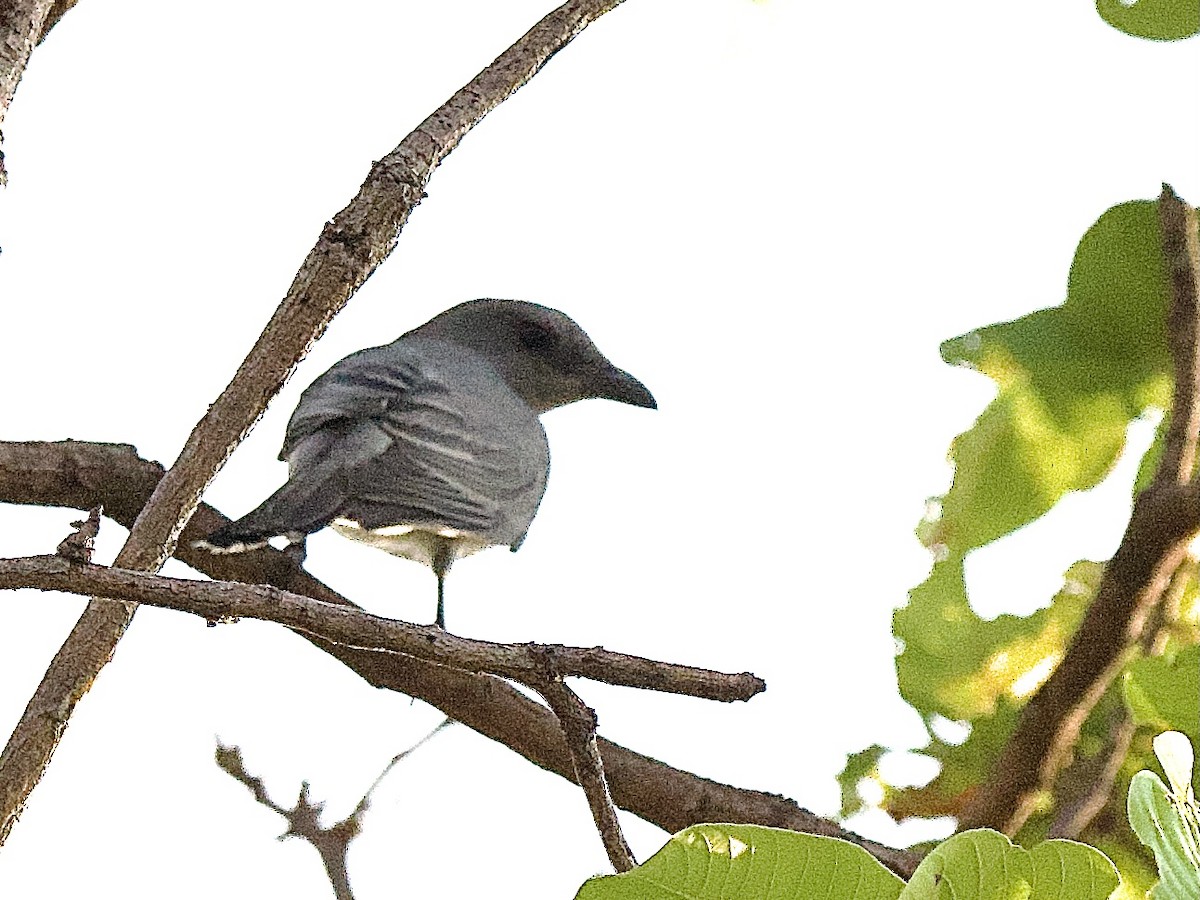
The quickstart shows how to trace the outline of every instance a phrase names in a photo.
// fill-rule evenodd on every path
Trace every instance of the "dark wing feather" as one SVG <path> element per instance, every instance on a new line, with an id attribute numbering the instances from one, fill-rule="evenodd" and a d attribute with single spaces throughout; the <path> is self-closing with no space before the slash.
<path id="1" fill-rule="evenodd" d="M 284 447 L 293 480 L 336 477 L 342 500 L 332 518 L 342 516 L 369 528 L 403 525 L 458 529 L 487 539 L 491 543 L 518 544 L 525 534 L 544 491 L 548 460 L 545 436 L 535 413 L 483 362 L 469 352 L 437 341 L 409 341 L 357 353 L 338 364 L 306 390 L 290 423 Z"/>

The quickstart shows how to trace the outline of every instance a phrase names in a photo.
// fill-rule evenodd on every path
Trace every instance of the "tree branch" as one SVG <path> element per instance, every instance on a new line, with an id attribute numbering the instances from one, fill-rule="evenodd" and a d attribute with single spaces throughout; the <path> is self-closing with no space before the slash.
<path id="1" fill-rule="evenodd" d="M 355 607 L 325 602 L 265 585 L 174 578 L 99 565 L 59 555 L 0 559 L 0 589 L 36 588 L 40 590 L 109 597 L 124 602 L 172 609 L 201 617 L 212 623 L 248 618 L 273 622 L 328 642 L 358 649 L 399 653 L 469 672 L 501 675 L 540 692 L 551 682 L 567 676 L 578 676 L 613 684 L 721 701 L 746 700 L 765 689 L 763 681 L 748 673 L 732 675 L 591 648 L 528 644 L 501 644 L 456 636 L 436 626 L 423 626 L 373 615 Z"/>
<path id="2" fill-rule="evenodd" d="M 558 677 L 548 671 L 547 682 L 539 691 L 557 717 L 564 733 L 567 747 L 571 754 L 576 781 L 582 787 L 610 862 L 617 872 L 630 871 L 637 863 L 626 841 L 606 782 L 602 760 L 597 746 L 595 713 Z"/>
<path id="3" fill-rule="evenodd" d="M 1048 838 L 1063 838 L 1079 840 L 1082 833 L 1113 799 L 1112 793 L 1137 729 L 1129 710 L 1122 700 L 1109 715 L 1107 743 L 1101 751 L 1090 759 L 1076 759 L 1061 774 L 1055 786 L 1056 814 L 1047 834 Z M 1189 556 L 1172 575 L 1171 582 L 1162 599 L 1154 608 L 1154 615 L 1143 631 L 1139 642 L 1142 653 L 1151 656 L 1161 656 L 1167 648 L 1170 634 L 1178 619 L 1184 594 L 1196 573 L 1196 563 Z"/>
<path id="4" fill-rule="evenodd" d="M 272 801 L 261 778 L 251 774 L 245 769 L 240 748 L 218 744 L 214 757 L 219 767 L 250 790 L 257 802 L 283 817 L 287 823 L 287 829 L 279 838 L 297 837 L 306 841 L 318 852 L 337 900 L 354 900 L 346 862 L 350 844 L 361 831 L 361 822 L 357 806 L 354 814 L 327 827 L 319 823 L 325 803 L 309 801 L 310 784 L 303 780 L 295 804 L 289 809 Z"/>
<path id="5" fill-rule="evenodd" d="M 1105 570 L 1095 598 L 1056 669 L 1028 702 L 984 785 L 980 788 L 960 819 L 960 828 L 992 827 L 1013 835 L 1033 811 L 1039 792 L 1050 788 L 1072 753 L 1084 721 L 1121 670 L 1131 649 L 1141 638 L 1150 612 L 1162 597 L 1200 523 L 1200 496 L 1191 481 L 1200 422 L 1200 311 L 1197 307 L 1196 277 L 1200 269 L 1195 213 L 1165 185 L 1159 200 L 1164 252 L 1172 291 L 1168 323 L 1175 378 L 1171 417 L 1162 457 L 1152 483 L 1136 498 L 1128 527 L 1115 554 Z"/>
<path id="6" fill-rule="evenodd" d="M 1164 184 L 1158 203 L 1164 253 L 1171 291 L 1171 301 L 1168 316 L 1168 331 L 1174 369 L 1174 394 L 1162 459 L 1154 477 L 1157 484 L 1187 484 L 1193 475 L 1200 424 L 1200 318 L 1197 312 L 1197 275 L 1200 270 L 1200 254 L 1195 211 L 1180 199 L 1169 186 Z"/>
<path id="7" fill-rule="evenodd" d="M 426 743 L 453 721 L 445 719 L 417 743 L 398 754 L 385 766 L 348 816 L 330 826 L 319 824 L 324 803 L 309 801 L 310 783 L 303 781 L 296 803 L 289 809 L 272 801 L 261 778 L 250 774 L 245 768 L 240 748 L 218 744 L 214 757 L 219 767 L 249 789 L 258 803 L 284 817 L 288 829 L 278 838 L 299 837 L 314 847 L 320 856 L 337 900 L 353 900 L 347 865 L 349 845 L 362 830 L 362 818 L 369 807 L 371 796 L 380 783 L 396 764 Z"/>
<path id="8" fill-rule="evenodd" d="M 715 782 L 638 753 L 600 737 L 597 741 L 614 804 L 672 833 L 701 822 L 754 823 L 843 839 L 863 847 L 898 875 L 910 877 L 922 855 L 870 841 L 812 813 L 783 797 Z M 542 768 L 574 782 L 574 766 L 555 715 L 500 679 L 470 674 L 405 656 L 351 649 L 309 637 L 313 643 L 357 672 L 371 685 L 420 698 L 466 726 L 506 746 Z M 139 458 L 133 446 L 69 442 L 0 442 L 0 502 L 86 509 L 103 502 L 106 514 L 128 528 L 162 476 L 162 466 Z M 236 555 L 215 555 L 191 548 L 189 542 L 230 521 L 203 503 L 177 544 L 176 557 L 212 578 L 266 584 L 333 603 L 354 605 L 272 548 Z"/>
<path id="9" fill-rule="evenodd" d="M 0 127 L 3 122 L 34 47 L 45 30 L 47 18 L 53 5 L 53 0 L 0 0 Z M 3 153 L 0 151 L 0 188 L 7 185 L 7 173 L 4 166 Z M 0 144 L 2 144 L 2 132 L 0 132 Z"/>
<path id="10" fill-rule="evenodd" d="M 44 41 L 50 31 L 61 19 L 67 12 L 77 4 L 78 0 L 54 0 L 53 4 L 50 9 L 43 24 L 38 40 L 39 44 Z"/>
<path id="11" fill-rule="evenodd" d="M 547 16 L 423 122 L 390 153 L 374 165 L 356 197 L 325 226 L 280 305 L 227 387 L 195 426 L 175 464 L 158 483 L 133 525 L 115 564 L 124 568 L 155 572 L 171 554 L 204 489 L 263 412 L 302 357 L 361 284 L 390 253 L 434 169 L 475 124 L 527 82 L 560 50 L 591 22 L 618 4 L 621 0 L 570 0 Z M 137 607 L 96 598 L 88 606 L 48 668 L 0 758 L 0 844 L 4 841 L 56 748 L 74 708 L 112 656 Z M 26 45 L 21 65 L 41 30 L 50 2 L 40 0 L 21 39 Z M 0 91 L 5 71 L 0 63 Z"/>

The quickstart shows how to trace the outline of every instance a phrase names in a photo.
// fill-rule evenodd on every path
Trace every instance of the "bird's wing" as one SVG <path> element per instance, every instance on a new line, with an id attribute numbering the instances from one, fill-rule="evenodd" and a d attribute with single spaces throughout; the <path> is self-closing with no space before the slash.
<path id="1" fill-rule="evenodd" d="M 356 423 L 386 413 L 390 406 L 425 387 L 418 362 L 399 352 L 386 356 L 381 352 L 390 348 L 375 347 L 350 355 L 337 363 L 312 383 L 304 392 L 288 424 L 279 459 L 295 464 L 293 457 L 305 439 L 323 431 L 330 437 Z M 323 450 L 323 441 L 312 446 Z"/>
<path id="2" fill-rule="evenodd" d="M 347 357 L 306 390 L 289 425 L 284 447 L 294 481 L 311 474 L 328 478 L 332 463 L 342 499 L 336 514 L 369 529 L 406 525 L 438 529 L 450 528 L 484 537 L 491 543 L 519 543 L 535 513 L 544 489 L 549 456 L 544 433 L 535 413 L 489 370 L 473 368 L 473 360 L 432 361 L 393 345 Z"/>

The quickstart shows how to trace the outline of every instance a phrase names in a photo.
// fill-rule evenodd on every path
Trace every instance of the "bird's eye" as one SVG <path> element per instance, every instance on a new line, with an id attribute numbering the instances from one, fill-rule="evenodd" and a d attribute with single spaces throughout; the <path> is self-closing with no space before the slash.
<path id="1" fill-rule="evenodd" d="M 559 341 L 558 335 L 548 328 L 539 324 L 526 322 L 518 325 L 518 336 L 522 344 L 532 352 L 544 356 L 552 354 L 558 345 Z"/>

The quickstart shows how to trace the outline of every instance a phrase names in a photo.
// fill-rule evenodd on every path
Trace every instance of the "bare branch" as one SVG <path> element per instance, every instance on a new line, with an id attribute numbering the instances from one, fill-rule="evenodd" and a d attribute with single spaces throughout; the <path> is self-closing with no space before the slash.
<path id="1" fill-rule="evenodd" d="M 1155 475 L 1155 484 L 1184 484 L 1191 480 L 1195 464 L 1197 439 L 1200 434 L 1200 317 L 1197 313 L 1197 275 L 1200 265 L 1195 211 L 1180 199 L 1169 186 L 1164 184 L 1158 203 L 1164 253 L 1170 282 L 1171 300 L 1168 316 L 1168 330 L 1174 367 L 1174 393 L 1170 420 L 1164 442 L 1163 455 Z"/>
<path id="2" fill-rule="evenodd" d="M 351 817 L 361 820 L 362 815 L 368 810 L 372 795 L 379 785 L 396 765 L 431 740 L 444 729 L 456 723 L 453 719 L 446 717 L 428 733 L 414 744 L 394 756 L 380 772 L 356 805 Z"/>
<path id="3" fill-rule="evenodd" d="M 196 508 L 203 490 L 263 412 L 302 357 L 361 284 L 390 253 L 436 166 L 486 114 L 530 80 L 544 64 L 596 18 L 619 4 L 620 0 L 570 0 L 547 16 L 423 122 L 390 153 L 374 165 L 356 197 L 326 225 L 276 311 L 226 389 L 196 425 L 173 466 L 160 481 L 134 523 L 115 564 L 130 569 L 155 572 L 172 553 L 178 536 Z M 57 747 L 74 708 L 112 656 L 137 607 L 96 598 L 87 608 L 48 668 L 0 758 L 0 844 L 4 841 Z M 51 2 L 39 0 L 27 28 L 18 35 L 24 46 L 21 67 L 41 29 Z M 0 92 L 4 86 L 4 65 L 0 61 Z M 11 93 L 0 97 L 6 105 Z"/>
<path id="4" fill-rule="evenodd" d="M 1104 748 L 1092 758 L 1074 761 L 1060 776 L 1055 786 L 1056 814 L 1048 832 L 1050 838 L 1079 839 L 1081 834 L 1110 802 L 1117 778 L 1124 763 L 1137 729 L 1128 709 L 1123 702 L 1110 715 L 1107 741 Z M 1164 597 L 1154 608 L 1153 615 L 1139 642 L 1144 653 L 1151 656 L 1160 656 L 1165 652 L 1171 631 L 1178 619 L 1184 594 L 1196 571 L 1196 562 L 1189 557 L 1175 571 Z"/>
<path id="5" fill-rule="evenodd" d="M 288 828 L 278 838 L 298 837 L 308 842 L 319 853 L 337 900 L 353 900 L 346 861 L 350 844 L 361 831 L 361 823 L 358 815 L 353 814 L 329 827 L 320 825 L 320 815 L 324 807 L 323 801 L 314 803 L 309 800 L 310 784 L 303 781 L 296 802 L 291 808 L 283 807 L 270 799 L 262 779 L 248 772 L 244 765 L 240 748 L 218 744 L 214 757 L 219 767 L 250 790 L 258 803 L 284 817 Z"/>
<path id="6" fill-rule="evenodd" d="M 716 782 L 676 768 L 600 737 L 596 740 L 614 803 L 671 833 L 701 822 L 753 823 L 843 839 L 863 847 L 895 873 L 909 878 L 920 860 L 920 853 L 895 849 L 864 838 L 806 810 L 787 798 Z M 574 766 L 555 715 L 499 678 L 464 673 L 455 669 L 396 654 L 356 650 L 309 637 L 313 643 L 357 672 L 371 685 L 420 698 L 466 726 L 506 746 L 542 768 L 574 782 Z M 139 458 L 133 446 L 67 442 L 0 442 L 0 502 L 84 508 L 103 502 L 107 514 L 128 528 L 164 471 L 160 465 Z M 333 603 L 354 605 L 303 570 L 284 553 L 270 549 L 235 555 L 215 555 L 191 548 L 189 542 L 230 521 L 203 503 L 174 551 L 182 561 L 213 578 L 271 585 Z"/>
<path id="7" fill-rule="evenodd" d="M 324 803 L 309 801 L 310 784 L 306 781 L 302 782 L 296 803 L 288 809 L 271 800 L 262 779 L 248 772 L 244 764 L 240 748 L 218 743 L 214 758 L 219 767 L 250 790 L 257 802 L 284 817 L 288 824 L 286 831 L 278 838 L 297 837 L 304 839 L 316 849 L 321 858 L 337 900 L 353 900 L 347 865 L 347 856 L 351 842 L 362 831 L 362 818 L 369 807 L 372 794 L 387 774 L 400 762 L 453 722 L 446 718 L 418 742 L 393 757 L 368 788 L 349 815 L 329 827 L 319 824 Z"/>
<path id="8" fill-rule="evenodd" d="M 246 618 L 275 622 L 333 643 L 353 648 L 396 652 L 471 672 L 501 675 L 540 691 L 547 680 L 546 671 L 553 670 L 556 676 L 581 676 L 608 683 L 722 701 L 747 700 L 766 688 L 763 681 L 748 673 L 727 674 L 606 651 L 602 648 L 576 648 L 559 645 L 501 644 L 455 636 L 436 626 L 422 626 L 377 616 L 351 607 L 325 602 L 263 585 L 182 579 L 70 561 L 58 555 L 0 560 L 0 589 L 28 588 L 116 598 L 127 602 L 173 609 L 202 617 L 211 623 Z"/>
<path id="9" fill-rule="evenodd" d="M 50 31 L 61 19 L 67 12 L 77 4 L 78 0 L 54 0 L 53 4 L 50 9 L 43 24 L 38 40 L 39 45 L 44 40 Z"/>
<path id="10" fill-rule="evenodd" d="M 637 863 L 625 838 L 606 782 L 603 765 L 596 741 L 596 717 L 594 711 L 552 671 L 548 671 L 546 684 L 538 690 L 560 721 L 572 759 L 576 781 L 582 787 L 610 862 L 617 872 L 630 871 Z"/>
<path id="11" fill-rule="evenodd" d="M 32 51 L 44 31 L 46 21 L 54 0 L 1 0 L 0 5 L 0 127 L 3 122 Z M 0 152 L 0 188 L 7 185 L 7 175 L 4 165 L 2 152 Z"/>
<path id="12" fill-rule="evenodd" d="M 989 776 L 959 820 L 962 828 L 989 826 L 1013 835 L 1032 813 L 1039 791 L 1049 789 L 1071 756 L 1084 722 L 1119 672 L 1142 635 L 1150 613 L 1163 596 L 1172 575 L 1183 560 L 1188 542 L 1200 526 L 1200 497 L 1192 480 L 1200 418 L 1200 354 L 1196 278 L 1200 269 L 1195 212 L 1165 186 L 1159 204 L 1164 246 L 1172 293 L 1168 323 L 1176 377 L 1169 429 L 1165 449 L 1151 485 L 1136 498 L 1128 527 L 1112 560 L 1107 565 L 1096 595 L 1058 667 L 1028 702 Z"/>
<path id="13" fill-rule="evenodd" d="M 1127 710 L 1121 707 L 1114 711 L 1105 746 L 1092 758 L 1077 761 L 1066 769 L 1059 778 L 1055 816 L 1046 837 L 1078 840 L 1083 831 L 1108 804 L 1121 768 L 1129 751 L 1136 728 Z"/>

